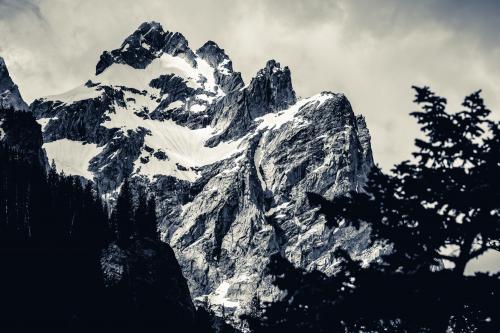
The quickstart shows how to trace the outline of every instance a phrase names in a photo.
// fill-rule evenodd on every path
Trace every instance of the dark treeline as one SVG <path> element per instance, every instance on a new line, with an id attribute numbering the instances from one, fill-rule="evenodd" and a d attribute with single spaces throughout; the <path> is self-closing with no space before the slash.
<path id="1" fill-rule="evenodd" d="M 144 191 L 132 192 L 128 182 L 124 182 L 111 216 L 90 182 L 85 182 L 80 178 L 58 174 L 53 166 L 47 171 L 43 159 L 39 158 L 41 139 L 39 129 L 30 114 L 0 109 L 6 132 L 0 133 L 3 137 L 0 148 L 0 328 L 61 328 L 66 331 L 99 327 L 119 328 L 123 331 L 161 327 L 166 332 L 177 332 L 178 327 L 193 328 L 197 325 L 200 332 L 209 332 L 211 316 L 200 311 L 196 314 L 178 264 L 170 247 L 161 241 L 157 229 L 154 197 L 148 197 Z M 104 253 L 108 253 L 110 262 L 121 260 L 121 278 L 113 282 L 107 281 L 103 269 Z M 29 132 L 31 127 L 39 131 Z"/>
<path id="2" fill-rule="evenodd" d="M 464 274 L 468 263 L 489 251 L 500 251 L 500 123 L 489 118 L 490 111 L 485 106 L 479 91 L 465 98 L 462 111 L 452 113 L 446 112 L 446 100 L 436 95 L 428 88 L 415 88 L 417 102 L 422 109 L 412 113 L 420 125 L 425 138 L 416 140 L 415 159 L 397 164 L 389 175 L 374 167 L 363 193 L 353 192 L 329 201 L 316 194 L 308 193 L 310 204 L 318 206 L 332 231 L 343 223 L 356 227 L 368 222 L 371 230 L 371 245 L 386 248 L 385 255 L 367 265 L 354 260 L 340 248 L 337 253 L 338 271 L 330 277 L 318 272 L 308 272 L 295 268 L 280 256 L 273 257 L 269 269 L 276 278 L 275 284 L 286 293 L 282 301 L 261 305 L 249 319 L 254 332 L 500 332 L 500 273 L 477 273 L 468 276 Z"/>
<path id="3" fill-rule="evenodd" d="M 2 300 L 1 298 L 3 325 L 8 319 L 12 325 L 29 322 L 45 322 L 77 319 L 82 320 L 99 317 L 100 309 L 94 305 L 103 303 L 96 300 L 103 295 L 102 284 L 102 276 L 99 264 L 100 251 L 112 237 L 105 208 L 94 195 L 90 185 L 83 187 L 79 179 L 58 175 L 53 168 L 47 176 L 44 169 L 36 160 L 27 161 L 21 152 L 12 151 L 8 147 L 0 146 L 0 249 L 2 272 L 1 277 Z"/>

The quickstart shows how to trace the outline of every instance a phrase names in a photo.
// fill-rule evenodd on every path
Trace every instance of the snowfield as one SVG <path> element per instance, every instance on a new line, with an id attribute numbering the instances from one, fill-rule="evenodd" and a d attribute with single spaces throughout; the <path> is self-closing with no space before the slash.
<path id="1" fill-rule="evenodd" d="M 101 96 L 102 92 L 97 90 L 93 88 L 83 85 L 75 88 L 62 94 L 56 95 L 48 96 L 44 98 L 45 100 L 60 101 L 66 104 L 72 104 L 79 101 L 97 98 Z"/>
<path id="2" fill-rule="evenodd" d="M 115 105 L 115 112 L 107 115 L 111 118 L 101 125 L 108 128 L 120 128 L 125 136 L 128 130 L 134 131 L 142 127 L 150 132 L 145 138 L 145 145 L 151 148 L 165 152 L 167 159 L 163 160 L 152 158 L 146 164 L 140 163 L 140 158 L 135 162 L 134 169 L 137 173 L 145 175 L 152 178 L 156 175 L 170 175 L 182 180 L 193 181 L 199 177 L 198 173 L 190 168 L 208 165 L 227 158 L 241 151 L 240 146 L 242 139 L 234 141 L 224 142 L 212 148 L 205 146 L 205 142 L 215 134 L 215 129 L 208 127 L 192 130 L 187 127 L 181 126 L 170 120 L 160 121 L 142 118 L 133 113 L 148 103 L 150 111 L 158 104 L 146 96 L 138 95 L 125 91 L 126 97 L 133 97 L 135 101 L 129 101 L 126 108 Z M 188 170 L 178 169 L 177 164 L 182 166 Z M 143 151 L 143 158 L 148 152 Z"/>
<path id="3" fill-rule="evenodd" d="M 321 93 L 305 99 L 300 100 L 289 108 L 285 110 L 274 113 L 268 113 L 262 116 L 255 119 L 255 121 L 259 123 L 258 129 L 279 129 L 283 125 L 289 122 L 296 120 L 297 118 L 295 117 L 301 108 L 309 103 L 316 103 L 316 107 L 319 107 L 327 100 L 334 97 L 334 94 L 330 93 Z"/>
<path id="4" fill-rule="evenodd" d="M 92 181 L 94 175 L 88 169 L 90 160 L 97 155 L 103 150 L 103 147 L 97 147 L 97 145 L 66 139 L 62 139 L 46 143 L 43 145 L 50 163 L 54 161 L 58 172 L 63 172 L 68 175 L 72 175 L 81 176 Z"/>

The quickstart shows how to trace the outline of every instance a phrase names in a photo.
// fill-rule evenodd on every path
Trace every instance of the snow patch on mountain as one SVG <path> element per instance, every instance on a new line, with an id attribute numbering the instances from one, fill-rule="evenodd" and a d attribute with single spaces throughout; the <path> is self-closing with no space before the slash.
<path id="1" fill-rule="evenodd" d="M 59 118 L 55 117 L 50 117 L 52 118 L 40 118 L 36 120 L 39 125 L 40 123 L 42 132 L 43 132 L 48 124 L 51 120 L 56 120 Z"/>
<path id="2" fill-rule="evenodd" d="M 197 129 L 191 129 L 185 126 L 181 126 L 170 120 L 159 121 L 143 118 L 137 115 L 136 110 L 132 107 L 123 107 L 115 105 L 114 112 L 108 114 L 109 119 L 101 125 L 108 128 L 118 128 L 125 134 L 129 131 L 133 131 L 139 128 L 145 129 L 147 134 L 144 139 L 144 145 L 150 150 L 161 151 L 165 153 L 165 159 L 151 157 L 147 163 L 141 162 L 141 158 L 137 159 L 134 165 L 134 171 L 152 178 L 156 175 L 170 175 L 182 180 L 193 181 L 200 176 L 193 168 L 208 165 L 227 158 L 241 151 L 239 146 L 242 140 L 228 141 L 213 147 L 204 146 L 207 140 L 216 134 L 215 129 L 208 127 Z M 143 161 L 148 155 L 148 151 L 144 150 L 141 156 Z M 185 168 L 179 169 L 179 165 Z"/>
<path id="3" fill-rule="evenodd" d="M 72 104 L 79 101 L 97 98 L 102 95 L 102 91 L 99 91 L 92 87 L 89 87 L 85 85 L 77 87 L 66 92 L 62 94 L 44 97 L 45 100 L 58 101 L 67 104 Z"/>
<path id="4" fill-rule="evenodd" d="M 92 180 L 94 176 L 93 173 L 88 170 L 90 160 L 102 151 L 103 147 L 99 147 L 95 144 L 93 144 L 65 139 L 58 140 L 46 143 L 42 146 L 45 150 L 49 161 L 54 161 L 58 172 L 63 172 L 68 175 L 74 175 L 81 176 L 87 179 Z"/>
<path id="5" fill-rule="evenodd" d="M 184 59 L 166 54 L 163 54 L 161 57 L 154 60 L 144 69 L 140 69 L 134 68 L 126 64 L 117 63 L 112 65 L 103 72 L 94 77 L 92 81 L 111 86 L 123 86 L 136 89 L 141 91 L 151 89 L 149 85 L 152 79 L 157 78 L 163 74 L 174 74 L 181 77 L 187 81 L 188 85 L 193 88 L 201 88 L 201 84 L 197 82 L 199 73 L 188 64 Z"/>
<path id="6" fill-rule="evenodd" d="M 201 112 L 206 110 L 206 106 L 201 104 L 194 104 L 188 109 L 191 111 L 196 113 Z"/>
<path id="7" fill-rule="evenodd" d="M 195 89 L 199 88 L 217 94 L 219 97 L 224 95 L 223 91 L 215 84 L 214 70 L 207 62 L 200 58 L 196 58 L 196 67 L 193 66 L 184 59 L 180 57 L 173 56 L 166 53 L 155 59 L 144 69 L 140 69 L 134 68 L 126 64 L 117 63 L 112 65 L 103 72 L 93 78 L 92 81 L 111 86 L 124 86 L 142 91 L 145 90 L 151 90 L 150 83 L 152 80 L 166 74 L 173 74 L 184 79 L 189 87 Z"/>
<path id="8" fill-rule="evenodd" d="M 289 108 L 285 110 L 280 111 L 276 113 L 268 113 L 262 116 L 255 119 L 255 121 L 259 124 L 257 128 L 258 130 L 263 129 L 279 129 L 283 125 L 289 122 L 296 120 L 296 115 L 299 110 L 304 106 L 309 103 L 316 103 L 316 107 L 320 107 L 326 100 L 333 97 L 333 94 L 329 93 L 321 93 L 311 97 L 300 100 Z"/>

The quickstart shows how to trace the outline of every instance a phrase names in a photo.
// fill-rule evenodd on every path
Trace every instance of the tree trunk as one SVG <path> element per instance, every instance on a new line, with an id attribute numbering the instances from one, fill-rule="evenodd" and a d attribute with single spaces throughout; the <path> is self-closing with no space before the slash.
<path id="1" fill-rule="evenodd" d="M 454 271 L 457 275 L 462 276 L 464 275 L 464 272 L 467 264 L 470 259 L 470 255 L 472 247 L 473 242 L 477 235 L 470 235 L 472 236 L 467 235 L 464 240 L 464 244 L 462 246 L 460 250 L 460 254 L 457 261 L 455 262 L 456 266 L 455 265 Z"/>

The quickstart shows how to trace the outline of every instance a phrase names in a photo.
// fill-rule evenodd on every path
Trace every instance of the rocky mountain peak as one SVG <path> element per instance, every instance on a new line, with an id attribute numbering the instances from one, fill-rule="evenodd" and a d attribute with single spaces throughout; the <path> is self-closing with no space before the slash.
<path id="1" fill-rule="evenodd" d="M 244 86 L 244 83 L 240 73 L 233 71 L 232 62 L 229 57 L 225 52 L 225 50 L 221 48 L 213 41 L 207 41 L 204 45 L 197 50 L 196 53 L 200 58 L 206 61 L 209 65 L 215 69 L 215 73 L 214 73 L 217 84 L 221 86 L 222 90 L 226 93 L 239 89 Z"/>
<path id="2" fill-rule="evenodd" d="M 196 51 L 196 54 L 209 63 L 212 67 L 216 67 L 225 61 L 229 61 L 229 58 L 223 49 L 220 48 L 215 42 L 211 41 L 207 41 L 205 44 Z"/>
<path id="3" fill-rule="evenodd" d="M 12 109 L 21 111 L 25 111 L 28 109 L 28 105 L 24 101 L 22 98 L 17 85 L 13 82 L 11 78 L 4 59 L 0 56 L 0 107 L 8 109 Z"/>
<path id="4" fill-rule="evenodd" d="M 139 30 L 143 32 L 143 33 L 152 32 L 157 32 L 164 33 L 164 31 L 162 25 L 158 22 L 154 21 L 151 21 L 147 22 L 143 22 L 139 27 L 137 30 Z"/>
<path id="5" fill-rule="evenodd" d="M 187 39 L 181 33 L 175 32 L 165 31 L 159 23 L 153 21 L 143 23 L 129 36 L 125 39 L 120 48 L 112 51 L 105 51 L 101 56 L 96 68 L 96 76 L 101 73 L 114 63 L 126 64 L 134 68 L 140 69 L 144 69 L 155 59 L 161 57 L 162 54 L 168 54 L 174 56 L 179 56 L 192 65 L 196 66 L 195 56 L 193 51 L 189 47 Z"/>
<path id="6" fill-rule="evenodd" d="M 280 70 L 281 68 L 281 67 L 280 63 L 273 59 L 271 59 L 266 62 L 265 70 L 270 71 L 276 70 Z"/>
<path id="7" fill-rule="evenodd" d="M 0 58 L 0 89 L 4 90 L 4 89 L 9 87 L 13 85 L 14 84 L 11 78 L 10 77 L 7 67 L 3 58 L 1 56 Z"/>
<path id="8" fill-rule="evenodd" d="M 258 71 L 256 77 L 252 79 L 247 89 L 249 95 L 253 96 L 252 101 L 249 105 L 249 110 L 251 118 L 257 118 L 269 112 L 274 112 L 285 109 L 291 105 L 296 104 L 296 95 L 292 85 L 291 74 L 289 69 L 286 65 L 283 69 L 278 61 L 273 60 L 269 60 L 264 68 Z"/>
<path id="9" fill-rule="evenodd" d="M 367 161 L 366 165 L 370 167 L 365 167 L 365 171 L 367 174 L 370 170 L 372 165 L 374 165 L 373 152 L 371 146 L 371 137 L 366 121 L 365 117 L 362 115 L 356 115 L 356 122 L 359 140 L 362 148 L 363 148 L 363 158 Z"/>

